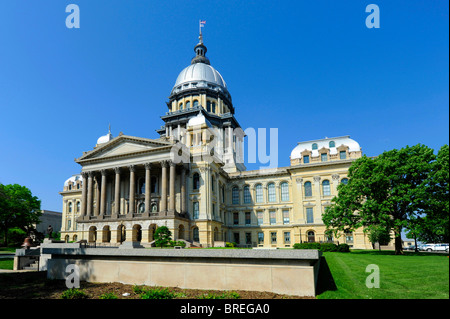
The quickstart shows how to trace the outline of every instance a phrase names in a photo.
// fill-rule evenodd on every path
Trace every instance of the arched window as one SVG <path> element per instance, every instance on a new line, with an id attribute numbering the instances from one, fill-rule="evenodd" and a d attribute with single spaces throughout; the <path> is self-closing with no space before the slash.
<path id="1" fill-rule="evenodd" d="M 199 103 L 198 100 L 194 100 L 193 103 L 193 107 L 195 107 L 193 108 L 198 107 Z"/>
<path id="2" fill-rule="evenodd" d="M 215 102 L 212 102 L 212 112 L 215 113 L 216 113 L 216 106 Z"/>
<path id="3" fill-rule="evenodd" d="M 307 181 L 309 182 L 305 182 L 304 186 L 305 196 L 306 197 L 311 197 L 312 195 L 312 186 L 311 182 Z"/>
<path id="4" fill-rule="evenodd" d="M 200 177 L 198 173 L 194 173 L 193 176 L 193 188 L 194 190 L 198 190 L 200 186 Z"/>
<path id="5" fill-rule="evenodd" d="M 68 212 L 71 213 L 72 211 L 72 202 L 69 202 L 68 205 Z"/>
<path id="6" fill-rule="evenodd" d="M 233 187 L 232 190 L 232 204 L 239 204 L 239 191 L 238 187 Z"/>
<path id="7" fill-rule="evenodd" d="M 335 141 L 331 141 L 330 140 L 329 145 L 330 148 L 334 148 L 335 146 Z"/>
<path id="8" fill-rule="evenodd" d="M 257 184 L 259 185 L 256 185 L 255 189 L 256 195 L 256 202 L 258 203 L 262 203 L 263 201 L 263 189 L 261 184 Z"/>
<path id="9" fill-rule="evenodd" d="M 179 109 L 182 110 L 183 108 L 183 103 L 180 103 L 179 105 Z"/>
<path id="10" fill-rule="evenodd" d="M 268 183 L 268 201 L 271 202 L 275 202 L 276 200 L 276 194 L 275 185 L 274 183 L 270 183 L 269 185 Z"/>
<path id="11" fill-rule="evenodd" d="M 244 203 L 246 204 L 251 203 L 251 197 L 250 188 L 247 184 L 245 187 L 244 185 Z"/>
<path id="12" fill-rule="evenodd" d="M 348 183 L 348 178 L 343 178 L 341 181 L 341 183 L 347 185 Z"/>
<path id="13" fill-rule="evenodd" d="M 331 196 L 331 192 L 330 183 L 328 180 L 324 180 L 322 183 L 322 186 L 323 196 Z"/>
<path id="14" fill-rule="evenodd" d="M 187 101 L 186 104 L 186 109 L 190 108 L 190 101 Z"/>
<path id="15" fill-rule="evenodd" d="M 308 242 L 315 242 L 315 235 L 314 231 L 310 231 L 307 233 L 308 237 Z"/>
<path id="16" fill-rule="evenodd" d="M 142 214 L 143 213 L 145 212 L 145 203 L 140 203 L 138 207 L 138 213 Z"/>
<path id="17" fill-rule="evenodd" d="M 76 211 L 77 213 L 80 212 L 81 207 L 81 203 L 79 200 L 76 204 Z"/>
<path id="18" fill-rule="evenodd" d="M 207 101 L 207 112 L 211 112 L 211 102 L 209 101 Z"/>
<path id="19" fill-rule="evenodd" d="M 312 150 L 317 150 L 318 148 L 318 144 L 317 143 L 313 143 L 312 146 Z"/>
<path id="20" fill-rule="evenodd" d="M 194 229 L 193 227 L 193 241 L 195 242 L 199 242 L 199 230 L 196 226 Z"/>
<path id="21" fill-rule="evenodd" d="M 72 190 L 72 184 L 69 184 L 69 190 Z"/>
<path id="22" fill-rule="evenodd" d="M 281 201 L 289 201 L 289 190 L 288 183 L 286 182 L 282 182 L 280 186 L 281 190 Z"/>

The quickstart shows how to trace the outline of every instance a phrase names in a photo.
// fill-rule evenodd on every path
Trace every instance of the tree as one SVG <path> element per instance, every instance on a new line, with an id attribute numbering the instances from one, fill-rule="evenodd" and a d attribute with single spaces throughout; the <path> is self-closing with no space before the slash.
<path id="1" fill-rule="evenodd" d="M 154 235 L 155 241 L 155 245 L 158 247 L 166 247 L 169 243 L 171 241 L 171 237 L 172 235 L 170 230 L 165 226 L 160 226 L 162 227 L 157 228 Z"/>
<path id="2" fill-rule="evenodd" d="M 381 246 L 383 245 L 387 245 L 391 241 L 390 230 L 378 225 L 372 225 L 368 227 L 368 238 L 371 243 L 372 243 L 373 247 L 375 243 L 378 243 L 379 249 L 381 252 Z"/>
<path id="3" fill-rule="evenodd" d="M 8 185 L 0 184 L 0 229 L 4 235 L 4 245 L 8 245 L 8 229 L 16 227 L 25 230 L 35 223 L 38 223 L 41 215 L 40 205 L 41 203 L 37 197 L 32 195 L 31 191 L 27 187 L 16 184 Z"/>
<path id="4" fill-rule="evenodd" d="M 349 181 L 346 185 L 342 184 L 338 186 L 338 195 L 332 201 L 332 205 L 327 209 L 322 218 L 327 228 L 331 228 L 335 231 L 351 231 L 357 228 L 377 225 L 386 229 L 393 230 L 395 241 L 395 254 L 403 254 L 401 235 L 402 229 L 408 225 L 408 220 L 424 214 L 429 211 L 431 199 L 428 193 L 430 174 L 436 157 L 431 149 L 424 145 L 419 144 L 411 147 L 407 146 L 399 150 L 386 151 L 376 158 L 371 158 L 364 156 L 355 161 L 349 169 Z"/>

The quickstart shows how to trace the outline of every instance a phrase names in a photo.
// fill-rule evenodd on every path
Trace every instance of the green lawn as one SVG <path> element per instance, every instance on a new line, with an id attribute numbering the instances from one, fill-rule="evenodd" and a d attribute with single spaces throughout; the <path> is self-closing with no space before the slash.
<path id="1" fill-rule="evenodd" d="M 380 251 L 353 251 L 349 253 L 327 252 L 322 253 L 327 263 L 322 263 L 318 286 L 318 299 L 325 299 L 399 299 L 413 298 L 418 299 L 432 298 L 431 299 L 449 298 L 449 261 L 448 254 L 436 254 L 407 252 L 403 255 L 396 256 L 393 252 Z M 369 264 L 374 264 L 378 266 L 380 271 L 380 288 L 366 288 L 366 279 L 369 274 L 364 271 Z"/>
<path id="2" fill-rule="evenodd" d="M 0 269 L 7 269 L 11 270 L 13 269 L 14 259 L 12 258 L 1 258 L 0 261 Z"/>

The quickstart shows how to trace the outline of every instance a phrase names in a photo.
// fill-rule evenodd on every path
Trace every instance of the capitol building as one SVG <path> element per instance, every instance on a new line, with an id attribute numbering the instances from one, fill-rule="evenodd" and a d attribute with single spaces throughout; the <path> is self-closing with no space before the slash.
<path id="1" fill-rule="evenodd" d="M 354 160 L 362 156 L 361 146 L 348 136 L 335 137 L 301 142 L 294 146 L 290 155 L 290 166 L 271 169 L 247 170 L 243 162 L 244 132 L 236 118 L 232 97 L 222 76 L 211 64 L 206 55 L 207 51 L 201 35 L 190 65 L 180 72 L 166 102 L 168 111 L 160 117 L 165 124 L 155 131 L 160 135 L 155 138 L 129 136 L 121 133 L 115 137 L 109 132 L 97 139 L 96 145 L 75 160 L 81 167 L 81 173 L 66 179 L 62 192 L 63 210 L 61 238 L 68 242 L 86 240 L 97 245 L 114 246 L 127 242 L 139 242 L 144 246 L 150 246 L 154 240 L 154 231 L 161 226 L 167 226 L 171 231 L 173 240 L 184 240 L 190 245 L 200 247 L 223 246 L 225 242 L 234 242 L 243 247 L 285 248 L 301 242 L 332 242 L 346 243 L 355 248 L 367 249 L 372 247 L 362 229 L 332 237 L 325 234 L 326 227 L 321 217 L 333 197 L 337 195 L 337 185 L 347 182 L 348 169 Z"/>

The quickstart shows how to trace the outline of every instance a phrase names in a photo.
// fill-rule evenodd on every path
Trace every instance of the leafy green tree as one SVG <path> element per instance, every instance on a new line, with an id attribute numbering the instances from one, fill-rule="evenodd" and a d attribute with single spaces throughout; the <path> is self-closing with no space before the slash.
<path id="1" fill-rule="evenodd" d="M 37 197 L 32 195 L 31 191 L 27 187 L 16 184 L 8 185 L 0 184 L 0 229 L 4 236 L 4 245 L 8 245 L 8 229 L 14 228 L 16 227 L 25 230 L 35 223 L 39 223 L 39 218 L 41 214 L 40 206 L 41 202 Z"/>
<path id="2" fill-rule="evenodd" d="M 408 220 L 427 213 L 430 209 L 430 205 L 429 184 L 433 163 L 436 159 L 433 150 L 424 145 L 419 144 L 411 147 L 408 146 L 399 150 L 386 151 L 376 158 L 371 158 L 364 156 L 355 161 L 349 169 L 349 181 L 347 185 L 342 184 L 338 186 L 339 195 L 332 199 L 332 204 L 323 215 L 323 220 L 325 224 L 336 232 L 345 230 L 352 231 L 357 228 L 377 225 L 386 229 L 393 230 L 395 241 L 395 254 L 403 254 L 401 235 L 402 229 L 408 225 Z"/>
<path id="3" fill-rule="evenodd" d="M 168 246 L 171 240 L 172 240 L 171 236 L 172 236 L 171 232 L 166 226 L 162 226 L 158 228 L 157 228 L 154 235 L 155 241 L 155 245 L 158 247 L 164 247 Z"/>
<path id="4" fill-rule="evenodd" d="M 391 241 L 390 230 L 378 225 L 372 225 L 368 227 L 368 238 L 371 243 L 372 243 L 373 247 L 375 243 L 378 243 L 379 249 L 381 252 L 381 245 L 387 245 Z"/>

